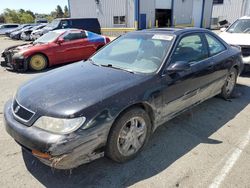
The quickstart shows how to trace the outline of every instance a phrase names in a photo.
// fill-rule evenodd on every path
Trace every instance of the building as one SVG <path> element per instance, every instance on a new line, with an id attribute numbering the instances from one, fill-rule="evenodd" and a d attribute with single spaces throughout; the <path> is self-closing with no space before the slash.
<path id="1" fill-rule="evenodd" d="M 83 17 L 85 18 L 90 17 L 98 18 L 102 28 L 124 27 L 131 28 L 137 27 L 141 29 L 149 28 L 158 26 L 162 27 L 184 25 L 209 28 L 210 24 L 212 9 L 212 0 L 69 0 L 70 17 L 76 17 L 74 18 Z"/>
<path id="2" fill-rule="evenodd" d="M 213 8 L 212 17 L 214 21 L 213 21 L 216 25 L 216 22 L 224 20 L 226 20 L 231 23 L 233 23 L 236 19 L 245 15 L 250 15 L 250 0 L 213 0 Z"/>

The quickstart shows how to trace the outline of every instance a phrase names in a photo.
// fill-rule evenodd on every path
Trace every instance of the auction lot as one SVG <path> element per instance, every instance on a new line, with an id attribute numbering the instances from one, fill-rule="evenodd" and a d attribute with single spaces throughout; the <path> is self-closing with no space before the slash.
<path id="1" fill-rule="evenodd" d="M 145 149 L 136 159 L 124 164 L 117 164 L 105 158 L 100 159 L 89 164 L 81 166 L 70 171 L 61 171 L 52 169 L 44 165 L 24 151 L 22 151 L 20 147 L 5 131 L 3 119 L 3 111 L 4 103 L 13 96 L 18 87 L 24 82 L 45 73 L 17 73 L 8 71 L 1 67 L 0 72 L 0 148 L 1 152 L 0 159 L 0 179 L 1 187 L 130 187 L 224 187 L 250 187 L 250 104 L 250 74 L 245 74 L 238 79 L 238 84 L 232 100 L 226 101 L 218 97 L 209 100 L 158 128 L 152 137 L 148 145 Z M 23 42 L 15 41 L 0 37 L 0 51 L 4 50 L 5 48 Z"/>

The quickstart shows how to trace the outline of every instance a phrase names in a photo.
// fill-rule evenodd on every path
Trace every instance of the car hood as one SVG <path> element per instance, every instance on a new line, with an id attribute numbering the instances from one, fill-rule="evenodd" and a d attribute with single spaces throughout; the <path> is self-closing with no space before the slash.
<path id="1" fill-rule="evenodd" d="M 30 110 L 41 113 L 41 115 L 45 115 L 59 117 L 70 117 L 73 115 L 78 113 L 86 108 L 102 101 L 118 93 L 138 84 L 144 80 L 148 79 L 148 76 L 140 74 L 135 74 L 107 67 L 101 67 L 94 65 L 89 62 L 79 62 L 57 69 L 24 84 L 19 90 L 16 95 L 16 98 L 19 103 Z"/>
<path id="2" fill-rule="evenodd" d="M 13 48 L 10 49 L 12 49 L 16 52 L 24 53 L 30 50 L 32 50 L 32 48 L 37 49 L 35 50 L 41 49 L 41 51 L 43 47 L 48 45 L 48 43 L 43 43 L 45 44 L 39 43 L 35 44 L 31 43 L 33 44 L 25 44 L 11 47 Z"/>
<path id="3" fill-rule="evenodd" d="M 223 39 L 223 40 L 229 44 L 234 45 L 241 45 L 245 46 L 250 45 L 250 34 L 240 33 L 235 33 L 223 32 L 218 35 Z"/>

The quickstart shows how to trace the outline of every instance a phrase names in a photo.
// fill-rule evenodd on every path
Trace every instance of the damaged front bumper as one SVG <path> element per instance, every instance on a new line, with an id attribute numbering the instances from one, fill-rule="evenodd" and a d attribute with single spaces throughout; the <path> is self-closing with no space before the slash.
<path id="1" fill-rule="evenodd" d="M 5 60 L 1 62 L 1 66 L 4 67 L 8 67 L 16 71 L 26 71 L 28 69 L 27 60 L 27 59 L 17 52 L 16 52 L 11 49 L 7 49 L 3 51 L 1 55 L 4 59 Z"/>
<path id="2" fill-rule="evenodd" d="M 87 163 L 104 156 L 104 146 L 107 140 L 106 136 L 103 136 L 101 130 L 82 130 L 80 134 L 73 133 L 66 135 L 62 135 L 51 133 L 35 127 L 31 126 L 31 127 L 24 125 L 16 120 L 12 112 L 11 105 L 11 101 L 6 103 L 4 111 L 4 118 L 6 131 L 26 150 L 30 152 L 42 162 L 47 165 L 53 168 L 62 169 L 71 169 L 79 166 L 79 165 Z"/>

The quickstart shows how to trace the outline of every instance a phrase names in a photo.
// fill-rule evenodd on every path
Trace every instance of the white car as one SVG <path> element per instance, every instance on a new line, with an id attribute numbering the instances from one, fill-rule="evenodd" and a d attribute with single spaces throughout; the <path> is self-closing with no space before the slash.
<path id="1" fill-rule="evenodd" d="M 232 24 L 227 28 L 221 28 L 221 32 L 222 31 L 219 35 L 221 38 L 229 44 L 232 45 L 236 45 L 241 47 L 243 58 L 243 62 L 249 69 L 250 63 L 250 16 L 245 16 L 238 19 Z"/>
<path id="2" fill-rule="evenodd" d="M 42 29 L 37 29 L 39 30 L 35 30 L 31 32 L 30 37 L 31 40 L 35 40 L 42 36 L 42 31 L 41 33 Z"/>

